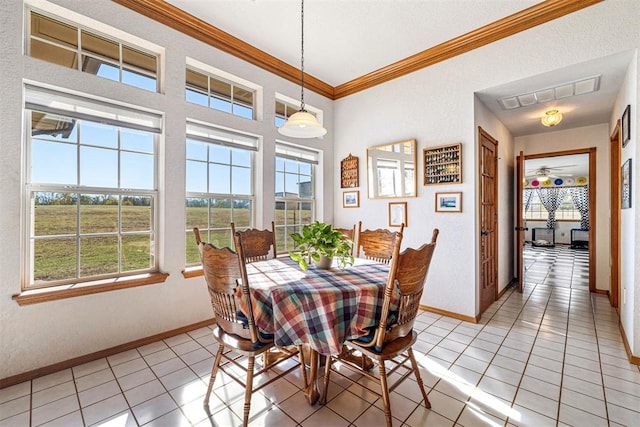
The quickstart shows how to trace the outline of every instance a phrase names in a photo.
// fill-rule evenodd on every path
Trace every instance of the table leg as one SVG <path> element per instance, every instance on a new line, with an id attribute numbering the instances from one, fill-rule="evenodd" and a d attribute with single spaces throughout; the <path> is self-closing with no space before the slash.
<path id="1" fill-rule="evenodd" d="M 313 349 L 309 345 L 303 344 L 302 348 L 304 361 L 309 367 L 309 375 L 303 375 L 303 391 L 310 405 L 314 405 L 319 399 L 319 392 L 317 386 L 317 379 L 319 360 L 319 354 Z M 306 367 L 302 368 L 306 370 Z"/>

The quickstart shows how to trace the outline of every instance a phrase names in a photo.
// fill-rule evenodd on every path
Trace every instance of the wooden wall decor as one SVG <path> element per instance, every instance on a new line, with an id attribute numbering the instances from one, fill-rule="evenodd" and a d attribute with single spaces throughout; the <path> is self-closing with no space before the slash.
<path id="1" fill-rule="evenodd" d="M 341 188 L 352 188 L 359 187 L 359 173 L 358 164 L 359 162 L 358 157 L 354 156 L 350 153 L 346 158 L 341 161 Z"/>

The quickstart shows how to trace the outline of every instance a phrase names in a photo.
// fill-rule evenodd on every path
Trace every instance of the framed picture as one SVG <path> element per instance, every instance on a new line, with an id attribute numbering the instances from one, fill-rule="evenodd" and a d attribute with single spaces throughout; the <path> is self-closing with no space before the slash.
<path id="1" fill-rule="evenodd" d="M 455 212 L 457 213 L 462 212 L 462 192 L 440 192 L 435 194 L 435 208 L 436 212 Z"/>
<path id="2" fill-rule="evenodd" d="M 347 191 L 343 192 L 343 208 L 355 208 L 359 207 L 359 191 Z"/>
<path id="3" fill-rule="evenodd" d="M 632 184 L 631 165 L 632 159 L 627 159 L 621 168 L 621 209 L 627 209 L 632 207 Z"/>
<path id="4" fill-rule="evenodd" d="M 400 227 L 404 223 L 405 227 L 409 226 L 408 225 L 407 220 L 407 202 L 391 202 L 388 204 L 389 216 L 389 227 Z"/>
<path id="5" fill-rule="evenodd" d="M 622 128 L 622 147 L 625 147 L 627 145 L 631 138 L 630 115 L 630 105 L 627 105 L 622 116 L 621 126 Z"/>

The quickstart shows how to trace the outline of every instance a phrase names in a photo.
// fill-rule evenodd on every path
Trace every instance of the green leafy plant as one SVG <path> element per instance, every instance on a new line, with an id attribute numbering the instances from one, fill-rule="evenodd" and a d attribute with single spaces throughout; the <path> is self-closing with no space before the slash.
<path id="1" fill-rule="evenodd" d="M 352 241 L 344 238 L 344 235 L 339 231 L 333 230 L 331 225 L 317 221 L 302 227 L 302 233 L 292 233 L 291 238 L 295 241 L 296 249 L 300 252 L 292 252 L 289 257 L 298 263 L 300 267 L 303 271 L 307 271 L 309 258 L 319 263 L 321 255 L 330 259 L 337 258 L 339 268 L 344 268 L 348 265 L 353 265 L 354 259 L 351 253 Z"/>

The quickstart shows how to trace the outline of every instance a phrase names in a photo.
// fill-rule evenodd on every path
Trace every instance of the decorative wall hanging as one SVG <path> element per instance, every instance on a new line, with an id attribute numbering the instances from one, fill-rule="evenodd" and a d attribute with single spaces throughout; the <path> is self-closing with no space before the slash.
<path id="1" fill-rule="evenodd" d="M 352 188 L 359 187 L 359 159 L 350 153 L 346 158 L 341 161 L 341 188 Z"/>
<path id="2" fill-rule="evenodd" d="M 423 149 L 424 171 L 424 185 L 462 183 L 462 160 L 461 143 L 453 144 Z"/>
<path id="3" fill-rule="evenodd" d="M 404 223 L 405 227 L 408 227 L 407 216 L 407 202 L 391 202 L 388 204 L 389 216 L 389 227 L 400 227 Z"/>
<path id="4" fill-rule="evenodd" d="M 576 178 L 576 184 L 580 185 L 584 185 L 586 184 L 588 180 L 587 177 L 581 176 Z"/>
<path id="5" fill-rule="evenodd" d="M 627 209 L 632 207 L 632 182 L 631 167 L 632 161 L 631 159 L 627 159 L 621 168 L 621 209 Z"/>
<path id="6" fill-rule="evenodd" d="M 622 116 L 621 122 L 622 132 L 622 146 L 623 148 L 627 145 L 631 138 L 630 114 L 630 105 L 627 105 Z"/>
<path id="7" fill-rule="evenodd" d="M 359 207 L 359 191 L 347 191 L 343 192 L 343 208 L 354 208 Z"/>
<path id="8" fill-rule="evenodd" d="M 462 212 L 462 192 L 445 192 L 441 193 L 435 193 L 435 208 L 436 212 Z"/>

